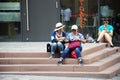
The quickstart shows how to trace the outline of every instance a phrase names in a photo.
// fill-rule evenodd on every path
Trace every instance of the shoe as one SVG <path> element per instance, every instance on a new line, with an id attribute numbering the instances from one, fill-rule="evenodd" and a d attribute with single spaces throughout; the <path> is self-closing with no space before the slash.
<path id="1" fill-rule="evenodd" d="M 83 63 L 83 61 L 79 61 L 79 64 L 82 65 Z"/>
<path id="2" fill-rule="evenodd" d="M 99 41 L 96 41 L 96 43 L 99 43 Z"/>
<path id="3" fill-rule="evenodd" d="M 60 51 L 60 54 L 64 53 L 62 52 L 64 51 Z"/>
<path id="4" fill-rule="evenodd" d="M 62 61 L 57 61 L 59 62 L 56 64 L 61 65 L 63 64 Z"/>
<path id="5" fill-rule="evenodd" d="M 55 58 L 53 56 L 53 55 L 50 55 L 49 59 Z"/>
<path id="6" fill-rule="evenodd" d="M 82 59 L 79 59 L 79 63 L 80 65 L 84 63 L 83 62 Z"/>
<path id="7" fill-rule="evenodd" d="M 109 46 L 112 48 L 115 46 L 111 45 Z"/>

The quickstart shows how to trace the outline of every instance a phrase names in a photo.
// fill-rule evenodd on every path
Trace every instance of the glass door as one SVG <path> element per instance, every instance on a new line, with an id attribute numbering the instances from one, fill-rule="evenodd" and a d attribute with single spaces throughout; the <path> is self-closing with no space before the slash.
<path id="1" fill-rule="evenodd" d="M 12 41 L 21 41 L 21 27 L 20 23 L 21 25 L 20 14 L 21 16 L 20 11 L 20 0 L 0 0 L 0 40 L 1 42 L 5 41 L 9 41 L 7 42 Z"/>
<path id="2" fill-rule="evenodd" d="M 70 32 L 71 29 L 70 29 L 73 24 L 75 24 L 79 26 L 79 32 L 85 35 L 84 36 L 88 35 L 87 34 L 91 35 L 95 40 L 97 36 L 96 33 L 97 33 L 98 21 L 99 21 L 98 18 L 99 17 L 98 12 L 99 8 L 98 10 L 98 0 L 60 0 L 61 14 L 60 13 L 61 18 L 60 16 L 61 22 L 63 22 L 66 26 L 64 30 L 67 32 Z"/>

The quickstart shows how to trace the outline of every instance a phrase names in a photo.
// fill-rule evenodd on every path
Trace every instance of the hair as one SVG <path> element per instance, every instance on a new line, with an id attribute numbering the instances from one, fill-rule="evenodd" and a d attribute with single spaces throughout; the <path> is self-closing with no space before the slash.
<path id="1" fill-rule="evenodd" d="M 104 24 L 108 24 L 110 22 L 107 21 L 103 21 Z"/>

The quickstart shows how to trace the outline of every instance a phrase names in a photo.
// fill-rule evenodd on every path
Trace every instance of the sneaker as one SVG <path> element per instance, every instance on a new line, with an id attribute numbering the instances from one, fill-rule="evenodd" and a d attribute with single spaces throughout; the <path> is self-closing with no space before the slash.
<path id="1" fill-rule="evenodd" d="M 82 59 L 79 59 L 79 63 L 80 65 L 84 63 L 83 62 Z"/>
<path id="2" fill-rule="evenodd" d="M 50 55 L 49 59 L 55 58 L 53 56 L 53 55 Z"/>
<path id="3" fill-rule="evenodd" d="M 62 52 L 64 51 L 60 51 L 60 54 L 64 53 Z"/>
<path id="4" fill-rule="evenodd" d="M 56 64 L 61 65 L 63 64 L 62 61 L 57 61 L 59 62 Z"/>
<path id="5" fill-rule="evenodd" d="M 82 63 L 83 65 L 83 61 L 79 61 L 80 66 Z"/>

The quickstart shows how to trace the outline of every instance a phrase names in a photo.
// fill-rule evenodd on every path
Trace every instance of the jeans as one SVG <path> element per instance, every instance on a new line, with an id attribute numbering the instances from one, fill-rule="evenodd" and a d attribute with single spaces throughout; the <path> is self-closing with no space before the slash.
<path id="1" fill-rule="evenodd" d="M 78 46 L 75 50 L 78 58 L 82 57 L 81 53 L 82 49 L 81 45 L 79 48 Z M 69 54 L 70 50 L 68 47 L 63 51 L 63 52 L 61 56 L 63 60 L 68 54 Z"/>
<path id="2" fill-rule="evenodd" d="M 64 45 L 60 42 L 56 43 L 52 43 L 51 46 L 51 54 L 54 54 L 57 48 L 59 48 L 57 49 L 61 52 L 63 52 L 64 48 Z"/>

